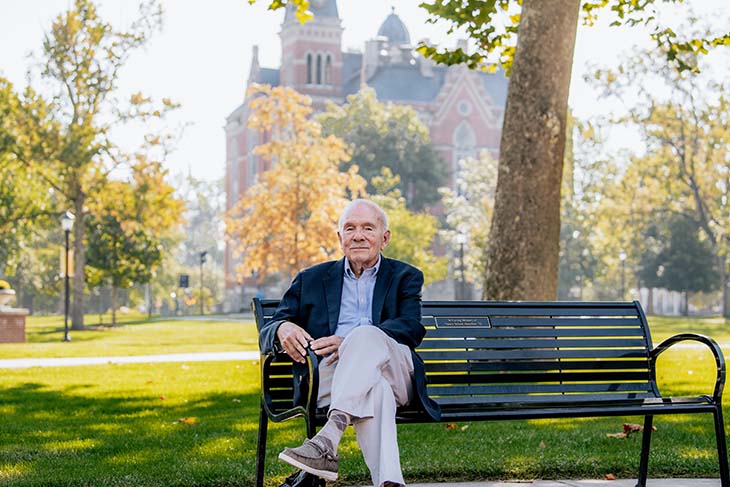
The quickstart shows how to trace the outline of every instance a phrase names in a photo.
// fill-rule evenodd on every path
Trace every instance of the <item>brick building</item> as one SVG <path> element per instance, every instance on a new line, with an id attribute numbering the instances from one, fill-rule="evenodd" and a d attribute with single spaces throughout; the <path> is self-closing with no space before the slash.
<path id="1" fill-rule="evenodd" d="M 277 68 L 267 68 L 259 66 L 258 47 L 254 46 L 248 82 L 287 86 L 310 96 L 316 109 L 323 109 L 326 99 L 343 104 L 348 95 L 356 93 L 363 84 L 374 89 L 379 100 L 412 106 L 430 130 L 431 143 L 453 172 L 457 161 L 485 149 L 497 156 L 508 82 L 503 74 L 472 71 L 463 66 L 439 66 L 417 54 L 405 24 L 393 10 L 385 19 L 372 39 L 366 41 L 362 52 L 342 52 L 342 27 L 336 0 L 312 0 L 309 7 L 315 18 L 304 24 L 299 23 L 291 9 L 286 10 L 279 35 L 281 40 L 281 65 Z M 255 156 L 252 151 L 261 141 L 258 131 L 247 128 L 249 114 L 248 99 L 244 100 L 226 119 L 226 208 L 230 209 L 262 171 L 266 171 L 268 162 Z M 251 297 L 260 291 L 251 279 L 242 279 L 235 275 L 235 263 L 231 251 L 227 248 L 225 262 L 226 290 L 226 306 L 230 311 L 246 307 Z"/>

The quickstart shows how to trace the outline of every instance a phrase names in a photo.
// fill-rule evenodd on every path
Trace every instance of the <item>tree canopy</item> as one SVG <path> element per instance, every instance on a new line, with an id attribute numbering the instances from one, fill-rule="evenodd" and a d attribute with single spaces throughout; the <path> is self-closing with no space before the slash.
<path id="1" fill-rule="evenodd" d="M 227 234 L 240 260 L 237 270 L 238 275 L 244 277 L 255 273 L 261 278 L 280 272 L 292 276 L 301 269 L 331 257 L 339 250 L 339 244 L 336 233 L 339 215 L 349 199 L 364 194 L 366 182 L 358 173 L 358 166 L 351 166 L 347 172 L 340 171 L 340 166 L 350 158 L 344 141 L 333 135 L 323 137 L 321 125 L 310 117 L 312 112 L 311 99 L 289 88 L 254 85 L 249 92 L 252 115 L 248 126 L 268 134 L 267 141 L 256 148 L 254 153 L 271 163 L 271 169 L 260 174 L 257 183 L 250 187 L 227 215 Z"/>
<path id="2" fill-rule="evenodd" d="M 398 188 L 399 182 L 399 177 L 393 174 L 388 167 L 384 167 L 379 176 L 374 177 L 372 181 L 375 191 L 370 197 L 375 202 L 383 209 L 388 216 L 391 239 L 383 254 L 388 257 L 397 259 L 418 267 L 424 273 L 424 280 L 426 284 L 432 283 L 444 279 L 447 275 L 447 258 L 443 256 L 439 257 L 435 255 L 432 249 L 439 227 L 437 218 L 430 214 L 424 212 L 416 213 L 407 208 L 405 199 Z"/>
<path id="3" fill-rule="evenodd" d="M 428 128 L 418 119 L 417 112 L 411 107 L 390 103 L 378 102 L 374 89 L 364 86 L 358 93 L 348 96 L 345 104 L 341 106 L 328 102 L 326 111 L 316 118 L 322 126 L 324 135 L 335 135 L 345 141 L 351 150 L 351 159 L 342 165 L 345 170 L 356 164 L 360 173 L 369 183 L 367 192 L 374 192 L 372 180 L 380 174 L 383 167 L 387 167 L 399 178 L 398 189 L 404 197 L 409 208 L 418 210 L 439 201 L 438 188 L 446 184 L 449 174 L 449 167 L 430 144 Z"/>
<path id="4" fill-rule="evenodd" d="M 45 186 L 53 189 L 59 210 L 72 209 L 76 217 L 74 229 L 74 294 L 72 320 L 74 328 L 83 328 L 83 311 L 86 218 L 88 202 L 104 192 L 112 171 L 121 166 L 132 166 L 136 156 L 122 151 L 111 138 L 112 128 L 121 123 L 160 120 L 175 104 L 167 98 L 157 103 L 139 93 L 133 94 L 125 104 L 116 98 L 119 75 L 132 52 L 144 46 L 150 37 L 161 25 L 162 10 L 155 1 L 146 1 L 140 5 L 138 16 L 126 30 L 118 30 L 99 16 L 95 4 L 89 0 L 75 0 L 69 10 L 55 18 L 44 38 L 40 73 L 50 90 L 49 96 L 27 89 L 17 117 L 18 139 L 12 150 L 15 158 Z M 139 152 L 149 158 L 163 159 L 167 149 L 159 150 L 166 138 L 150 134 L 140 145 Z"/>

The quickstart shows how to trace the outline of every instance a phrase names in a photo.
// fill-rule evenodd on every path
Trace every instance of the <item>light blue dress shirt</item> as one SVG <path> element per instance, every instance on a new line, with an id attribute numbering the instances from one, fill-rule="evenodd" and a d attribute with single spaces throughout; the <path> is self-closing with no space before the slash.
<path id="1" fill-rule="evenodd" d="M 374 266 L 364 270 L 358 279 L 352 270 L 347 258 L 345 258 L 343 284 L 339 317 L 335 335 L 344 337 L 357 326 L 372 324 L 372 305 L 374 289 L 381 260 L 380 255 Z"/>

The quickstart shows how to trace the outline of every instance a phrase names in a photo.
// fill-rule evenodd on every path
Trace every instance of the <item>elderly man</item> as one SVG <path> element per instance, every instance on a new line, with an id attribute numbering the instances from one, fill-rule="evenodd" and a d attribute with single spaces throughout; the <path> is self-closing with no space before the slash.
<path id="1" fill-rule="evenodd" d="M 261 350 L 283 349 L 295 362 L 295 396 L 302 396 L 296 390 L 306 373 L 305 360 L 306 349 L 310 347 L 321 359 L 318 366 L 320 375 L 318 407 L 329 406 L 327 423 L 316 435 L 297 448 L 287 448 L 279 455 L 280 459 L 311 474 L 330 480 L 338 477 L 338 445 L 347 426 L 352 424 L 375 487 L 405 485 L 400 465 L 395 422 L 396 408 L 413 402 L 421 406 L 436 420 L 439 416 L 438 406 L 427 397 L 423 363 L 414 351 L 426 334 L 421 322 L 421 304 L 422 272 L 406 263 L 384 257 L 380 254 L 390 241 L 387 217 L 381 208 L 371 200 L 357 199 L 349 204 L 340 217 L 338 235 L 344 256 L 341 260 L 323 263 L 301 271 L 294 279 L 271 320 L 261 329 L 260 342 Z"/>

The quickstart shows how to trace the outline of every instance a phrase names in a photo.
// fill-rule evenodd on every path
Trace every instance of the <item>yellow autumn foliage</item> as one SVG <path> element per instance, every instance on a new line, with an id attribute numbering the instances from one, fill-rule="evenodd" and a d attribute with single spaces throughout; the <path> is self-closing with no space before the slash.
<path id="1" fill-rule="evenodd" d="M 339 214 L 351 198 L 363 196 L 367 182 L 359 175 L 356 165 L 346 172 L 339 171 L 340 164 L 349 160 L 347 145 L 336 136 L 321 137 L 321 126 L 310 118 L 312 112 L 311 99 L 289 88 L 254 85 L 249 93 L 252 115 L 249 120 L 249 127 L 259 130 L 265 143 L 256 148 L 254 153 L 271 163 L 272 168 L 260 174 L 258 182 L 249 188 L 226 217 L 227 235 L 234 249 L 234 255 L 241 259 L 236 271 L 240 277 L 250 276 L 254 271 L 261 278 L 277 273 L 293 276 L 298 270 L 339 255 L 339 245 L 336 234 Z"/>

